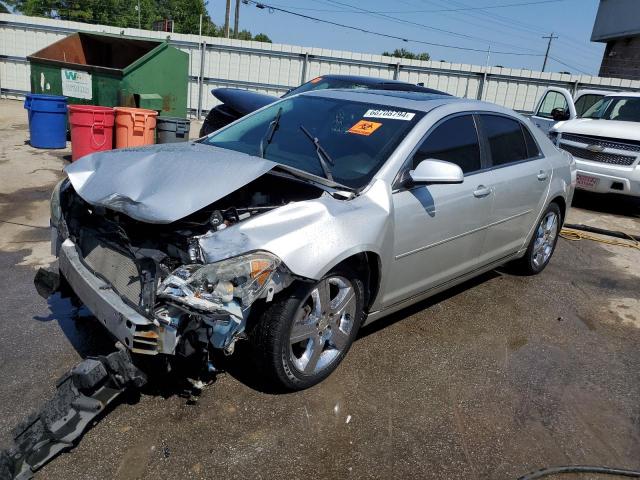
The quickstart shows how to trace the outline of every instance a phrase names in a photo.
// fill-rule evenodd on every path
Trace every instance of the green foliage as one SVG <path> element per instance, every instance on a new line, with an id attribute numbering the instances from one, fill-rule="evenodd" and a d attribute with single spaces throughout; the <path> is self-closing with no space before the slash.
<path id="1" fill-rule="evenodd" d="M 260 34 L 255 35 L 253 39 L 255 41 L 270 43 L 272 43 L 272 41 L 267 35 L 263 33 L 258 33 Z"/>
<path id="2" fill-rule="evenodd" d="M 9 9 L 1 2 L 0 3 L 0 13 L 9 13 Z"/>
<path id="3" fill-rule="evenodd" d="M 155 21 L 170 19 L 174 21 L 174 33 L 199 34 L 200 15 L 202 14 L 202 34 L 206 36 L 224 36 L 223 28 L 215 25 L 207 12 L 204 0 L 1 0 L 0 5 L 0 11 L 4 3 L 24 15 L 44 17 L 75 21 L 94 24 L 103 24 L 126 28 L 137 28 L 139 24 L 142 29 L 151 29 Z M 272 42 L 267 35 L 261 34 L 252 37 L 251 31 L 243 30 L 239 34 L 240 39 Z M 137 5 L 140 5 L 140 13 L 138 13 Z"/>
<path id="4" fill-rule="evenodd" d="M 408 50 L 403 48 L 399 49 L 396 49 L 391 53 L 385 51 L 381 55 L 400 58 L 413 59 L 424 61 L 430 60 L 430 56 L 427 52 L 419 53 L 414 53 Z"/>

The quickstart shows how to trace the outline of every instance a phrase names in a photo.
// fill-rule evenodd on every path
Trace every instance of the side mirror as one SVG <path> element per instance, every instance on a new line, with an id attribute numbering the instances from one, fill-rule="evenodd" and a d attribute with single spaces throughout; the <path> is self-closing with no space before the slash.
<path id="1" fill-rule="evenodd" d="M 551 112 L 552 119 L 555 121 L 562 121 L 569 120 L 570 116 L 569 112 L 567 110 L 557 107 L 559 108 L 554 108 Z"/>
<path id="2" fill-rule="evenodd" d="M 447 184 L 462 183 L 464 180 L 464 175 L 462 169 L 457 165 L 453 163 L 445 161 L 433 159 L 425 159 L 420 162 L 415 169 L 409 172 L 409 176 L 413 184 Z"/>

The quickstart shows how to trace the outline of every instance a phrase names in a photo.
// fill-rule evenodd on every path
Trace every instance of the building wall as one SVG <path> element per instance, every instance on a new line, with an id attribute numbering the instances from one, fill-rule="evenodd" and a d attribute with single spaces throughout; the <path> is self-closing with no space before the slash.
<path id="1" fill-rule="evenodd" d="M 606 42 L 617 39 L 640 35 L 640 0 L 600 0 L 600 2 L 591 38 L 591 41 Z"/>
<path id="2" fill-rule="evenodd" d="M 599 74 L 602 77 L 609 77 L 634 80 L 640 80 L 640 35 L 621 39 L 612 40 L 608 42 L 603 57 Z"/>

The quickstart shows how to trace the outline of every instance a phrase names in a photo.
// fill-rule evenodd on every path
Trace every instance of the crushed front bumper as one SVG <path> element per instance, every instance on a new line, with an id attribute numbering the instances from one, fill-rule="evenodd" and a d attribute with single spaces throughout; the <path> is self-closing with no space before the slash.
<path id="1" fill-rule="evenodd" d="M 75 244 L 70 239 L 66 239 L 58 247 L 59 269 L 74 292 L 93 314 L 106 328 L 113 336 L 134 353 L 153 355 L 160 353 L 169 354 L 174 354 L 178 339 L 176 328 L 144 316 L 129 305 L 115 292 L 109 284 L 92 273 L 82 262 Z"/>

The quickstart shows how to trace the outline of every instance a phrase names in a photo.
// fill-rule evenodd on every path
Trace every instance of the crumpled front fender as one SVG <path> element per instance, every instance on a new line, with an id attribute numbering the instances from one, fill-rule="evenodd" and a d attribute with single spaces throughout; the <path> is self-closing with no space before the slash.
<path id="1" fill-rule="evenodd" d="M 383 181 L 376 181 L 365 193 L 351 200 L 340 200 L 326 193 L 317 199 L 292 203 L 243 222 L 233 227 L 205 235 L 199 238 L 200 247 L 207 264 L 256 250 L 265 250 L 279 257 L 293 274 L 311 279 L 319 279 L 339 262 L 357 253 L 369 251 L 380 255 L 392 241 L 391 193 L 388 186 Z"/>

